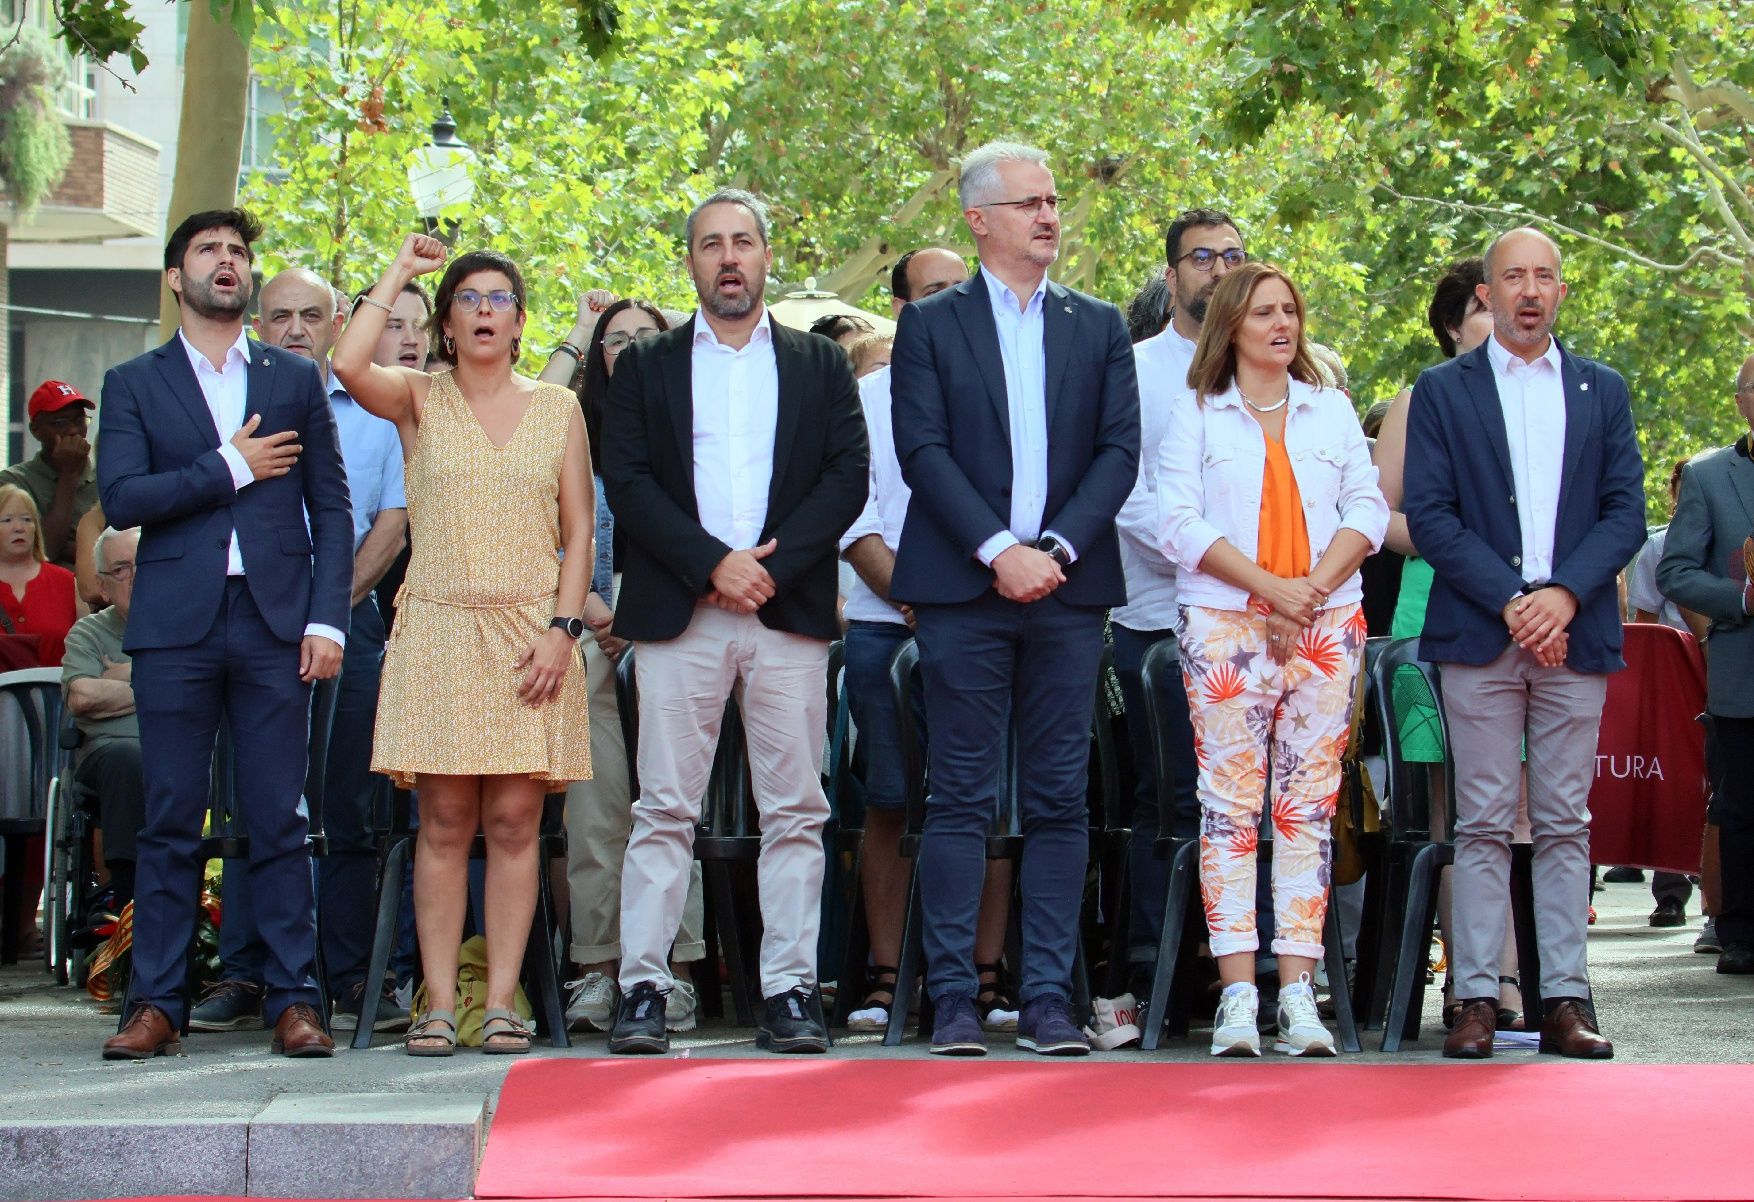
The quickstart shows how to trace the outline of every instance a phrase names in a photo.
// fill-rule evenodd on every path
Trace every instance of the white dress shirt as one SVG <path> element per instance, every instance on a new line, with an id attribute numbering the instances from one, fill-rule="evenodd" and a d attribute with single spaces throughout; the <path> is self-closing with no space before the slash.
<path id="1" fill-rule="evenodd" d="M 219 453 L 230 471 L 235 490 L 240 491 L 254 482 L 254 474 L 242 453 L 230 441 L 243 426 L 247 406 L 249 349 L 247 335 L 240 329 L 237 339 L 227 350 L 222 366 L 216 370 L 206 356 L 194 347 L 180 329 L 178 336 L 188 357 L 220 440 Z M 240 544 L 234 523 L 228 551 L 227 576 L 244 576 L 245 572 Z M 334 627 L 320 623 L 307 623 L 305 635 L 320 635 L 344 647 L 345 633 Z"/>
<path id="2" fill-rule="evenodd" d="M 863 537 L 876 533 L 892 553 L 898 548 L 912 490 L 903 480 L 895 447 L 891 411 L 890 369 L 885 365 L 857 381 L 869 440 L 868 497 L 863 511 L 839 541 L 842 553 Z M 846 619 L 902 624 L 905 620 L 897 608 L 879 596 L 857 575 L 846 590 Z"/>
<path id="3" fill-rule="evenodd" d="M 1530 364 L 1503 347 L 1494 333 L 1487 341 L 1488 354 L 1505 424 L 1522 546 L 1522 575 L 1528 583 L 1547 581 L 1553 573 L 1555 532 L 1563 466 L 1566 416 L 1560 354 L 1557 342 L 1550 337 L 1547 352 Z"/>
<path id="4" fill-rule="evenodd" d="M 765 309 L 748 343 L 738 350 L 721 343 L 702 313 L 695 313 L 692 353 L 692 377 L 694 486 L 700 522 L 705 530 L 736 551 L 757 546 L 766 521 L 776 432 L 778 378 L 770 317 Z"/>
<path id="5" fill-rule="evenodd" d="M 982 266 L 979 274 L 986 283 L 1000 346 L 1008 413 L 1012 469 L 1011 503 L 1008 528 L 989 537 L 977 550 L 977 557 L 989 567 L 998 554 L 1019 543 L 1033 545 L 1042 534 L 1048 486 L 1048 438 L 1045 389 L 1046 375 L 1044 309 L 1047 282 L 1045 274 L 1026 302 Z M 1056 533 L 1075 559 L 1077 550 Z"/>
<path id="6" fill-rule="evenodd" d="M 1174 628 L 1177 618 L 1177 572 L 1174 563 L 1165 555 L 1158 539 L 1157 475 L 1160 449 L 1172 402 L 1188 388 L 1187 374 L 1197 345 L 1169 325 L 1157 335 L 1137 343 L 1134 348 L 1140 398 L 1141 434 L 1138 480 L 1116 518 L 1128 603 L 1111 611 L 1112 622 L 1137 631 L 1159 631 Z"/>
<path id="7" fill-rule="evenodd" d="M 1173 400 L 1158 457 L 1159 546 L 1177 563 L 1179 603 L 1240 612 L 1248 606 L 1248 593 L 1199 569 L 1211 545 L 1224 538 L 1250 561 L 1257 560 L 1266 452 L 1265 435 L 1259 423 L 1247 413 L 1236 386 L 1199 404 L 1192 389 Z M 1353 529 L 1366 537 L 1373 552 L 1380 548 L 1390 517 L 1357 415 L 1343 392 L 1292 380 L 1283 439 L 1303 506 L 1311 568 L 1319 563 L 1339 529 Z M 1362 592 L 1359 572 L 1334 589 L 1323 609 L 1360 601 Z"/>

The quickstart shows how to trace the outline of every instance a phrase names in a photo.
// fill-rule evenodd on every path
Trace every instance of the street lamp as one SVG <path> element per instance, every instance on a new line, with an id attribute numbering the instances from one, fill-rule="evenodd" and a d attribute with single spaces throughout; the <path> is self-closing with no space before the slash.
<path id="1" fill-rule="evenodd" d="M 455 238 L 460 221 L 460 215 L 472 202 L 474 191 L 470 170 L 476 156 L 456 135 L 456 125 L 447 107 L 432 124 L 430 144 L 413 152 L 408 170 L 409 180 L 417 210 L 425 222 L 427 233 L 448 242 Z"/>

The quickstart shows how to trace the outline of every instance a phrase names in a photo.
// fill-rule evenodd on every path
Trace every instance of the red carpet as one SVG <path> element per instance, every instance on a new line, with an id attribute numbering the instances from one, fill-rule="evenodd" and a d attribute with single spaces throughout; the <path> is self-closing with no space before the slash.
<path id="1" fill-rule="evenodd" d="M 1120 1198 L 1575 1199 L 1735 1199 L 1754 1188 L 1742 1155 L 1754 1067 L 1540 1063 L 1384 1066 L 1285 1062 L 1203 1064 L 884 1061 L 546 1060 L 517 1064 L 502 1089 L 475 1194 L 482 1199 L 784 1198 Z"/>

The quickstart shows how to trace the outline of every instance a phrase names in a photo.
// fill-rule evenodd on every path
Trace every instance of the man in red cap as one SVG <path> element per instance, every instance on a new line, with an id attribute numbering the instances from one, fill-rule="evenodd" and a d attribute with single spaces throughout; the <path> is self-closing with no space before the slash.
<path id="1" fill-rule="evenodd" d="M 46 380 L 28 398 L 27 409 L 30 433 L 42 445 L 39 455 L 0 472 L 0 484 L 16 484 L 30 494 L 42 517 L 42 538 L 49 560 L 72 571 L 75 564 L 75 531 L 82 516 L 97 503 L 95 467 L 87 432 L 93 404 L 75 388 L 59 380 Z"/>

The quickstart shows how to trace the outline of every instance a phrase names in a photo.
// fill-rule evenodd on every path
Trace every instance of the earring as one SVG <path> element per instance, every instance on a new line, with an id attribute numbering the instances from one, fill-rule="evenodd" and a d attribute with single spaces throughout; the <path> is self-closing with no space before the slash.
<path id="1" fill-rule="evenodd" d="M 448 335 L 444 335 L 442 339 L 442 345 L 446 358 L 454 362 L 456 358 L 455 351 L 455 344 L 453 338 Z"/>

